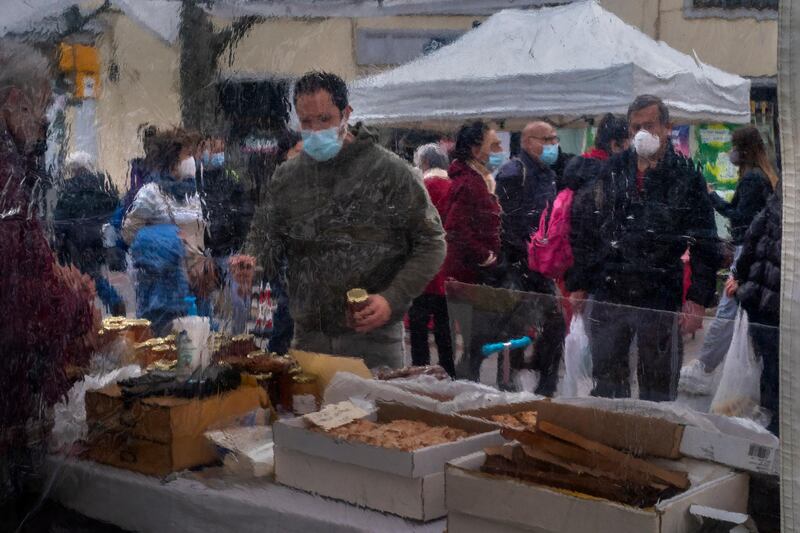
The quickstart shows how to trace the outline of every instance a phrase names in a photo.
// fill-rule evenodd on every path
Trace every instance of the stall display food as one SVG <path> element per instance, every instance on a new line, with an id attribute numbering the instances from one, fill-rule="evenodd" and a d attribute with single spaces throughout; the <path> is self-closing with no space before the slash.
<path id="1" fill-rule="evenodd" d="M 536 427 L 537 419 L 537 413 L 534 411 L 522 411 L 524 412 L 490 415 L 488 419 L 503 426 L 518 430 L 533 429 Z"/>
<path id="2" fill-rule="evenodd" d="M 432 426 L 420 421 L 400 419 L 384 423 L 378 423 L 367 420 L 361 419 L 325 432 L 330 435 L 344 440 L 364 443 L 373 446 L 411 451 L 441 444 L 458 441 L 471 435 L 467 431 L 446 426 Z"/>
<path id="3" fill-rule="evenodd" d="M 169 338 L 152 338 L 140 343 L 134 344 L 134 352 L 136 360 L 139 365 L 146 368 L 157 362 L 162 361 L 172 362 L 177 360 L 177 349 L 174 340 L 174 335 Z"/>
<path id="4" fill-rule="evenodd" d="M 99 332 L 100 345 L 104 345 L 119 339 L 123 339 L 132 344 L 144 342 L 152 337 L 152 333 L 150 329 L 150 321 L 146 319 L 131 319 L 124 317 L 116 316 L 105 318 L 102 322 L 102 326 Z"/>
<path id="5" fill-rule="evenodd" d="M 642 508 L 651 506 L 660 500 L 668 498 L 689 488 L 688 475 L 684 472 L 670 470 L 648 460 L 586 438 L 579 434 L 545 421 L 535 421 L 535 412 L 493 415 L 491 419 L 502 424 L 501 434 L 514 444 L 486 449 L 486 460 L 481 469 L 485 473 L 509 476 L 544 485 L 578 492 Z M 536 426 L 528 425 L 532 420 Z"/>

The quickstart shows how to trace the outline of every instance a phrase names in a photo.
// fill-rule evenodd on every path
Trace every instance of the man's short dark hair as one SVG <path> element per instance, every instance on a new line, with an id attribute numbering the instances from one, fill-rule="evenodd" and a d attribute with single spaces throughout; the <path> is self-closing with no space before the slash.
<path id="1" fill-rule="evenodd" d="M 295 108 L 299 96 L 313 94 L 321 90 L 328 92 L 331 96 L 333 102 L 340 111 L 344 111 L 348 104 L 348 91 L 346 83 L 338 75 L 322 71 L 312 71 L 305 74 L 295 82 L 294 89 L 294 100 Z"/>
<path id="2" fill-rule="evenodd" d="M 654 105 L 658 106 L 659 114 L 659 119 L 662 125 L 665 125 L 669 123 L 669 111 L 662 99 L 656 96 L 644 94 L 636 97 L 636 98 L 630 105 L 628 109 L 627 116 L 629 121 L 632 114 Z"/>

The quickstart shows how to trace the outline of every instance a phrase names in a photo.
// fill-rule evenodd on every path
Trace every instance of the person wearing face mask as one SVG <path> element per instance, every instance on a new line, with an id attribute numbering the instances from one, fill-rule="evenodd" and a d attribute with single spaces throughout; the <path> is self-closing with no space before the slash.
<path id="1" fill-rule="evenodd" d="M 160 337 L 170 332 L 172 319 L 187 314 L 187 305 L 185 298 L 193 293 L 199 298 L 198 306 L 203 312 L 203 304 L 210 290 L 194 282 L 198 277 L 195 273 L 204 260 L 204 240 L 206 224 L 195 180 L 197 166 L 193 155 L 197 141 L 196 135 L 179 129 L 157 133 L 149 163 L 155 174 L 154 180 L 141 188 L 125 216 L 121 233 L 129 248 L 136 274 L 137 316 L 150 319 L 154 333 Z"/>
<path id="2" fill-rule="evenodd" d="M 429 322 L 433 321 L 433 329 L 438 355 L 438 362 L 452 377 L 456 376 L 453 355 L 452 338 L 444 285 L 444 273 L 441 269 L 434 279 L 428 284 L 423 294 L 415 298 L 408 313 L 412 363 L 415 367 L 430 365 L 429 333 Z M 452 183 L 447 171 L 450 160 L 438 144 L 431 143 L 420 146 L 415 152 L 413 160 L 423 177 L 423 182 L 433 203 L 442 218 L 446 204 L 449 200 Z"/>
<path id="3" fill-rule="evenodd" d="M 294 102 L 301 128 L 304 153 L 279 166 L 270 182 L 264 202 L 254 217 L 246 251 L 257 259 L 268 280 L 280 275 L 284 259 L 287 265 L 285 284 L 295 328 L 294 344 L 299 350 L 362 357 L 368 367 L 402 366 L 402 319 L 413 298 L 419 295 L 437 272 L 445 254 L 445 244 L 440 219 L 423 186 L 407 163 L 377 144 L 377 135 L 361 124 L 347 125 L 351 112 L 346 84 L 340 77 L 326 72 L 309 72 L 294 84 Z M 365 308 L 347 315 L 347 291 L 356 288 L 368 291 Z"/>
<path id="4" fill-rule="evenodd" d="M 732 138 L 731 162 L 739 168 L 739 180 L 731 202 L 727 202 L 714 191 L 712 185 L 708 186 L 710 200 L 716 211 L 729 220 L 730 224 L 731 243 L 734 247 L 734 262 L 731 267 L 731 280 L 736 272 L 736 260 L 741 252 L 745 234 L 755 217 L 766 205 L 778 182 L 778 176 L 769 160 L 760 132 L 753 126 L 746 126 L 735 131 Z M 734 331 L 734 322 L 739 305 L 732 292 L 726 289 L 721 296 L 715 318 L 706 332 L 700 356 L 681 369 L 680 389 L 695 394 L 710 394 L 713 382 L 713 372 L 723 360 L 728 350 Z"/>
<path id="5" fill-rule="evenodd" d="M 519 157 L 506 163 L 497 174 L 497 194 L 502 210 L 501 218 L 502 232 L 500 262 L 497 272 L 500 277 L 496 285 L 512 289 L 547 295 L 555 297 L 556 291 L 554 283 L 537 272 L 531 271 L 528 265 L 528 244 L 532 235 L 537 231 L 542 213 L 555 200 L 557 189 L 557 177 L 552 167 L 559 157 L 559 140 L 555 128 L 547 122 L 537 121 L 526 125 L 521 134 L 521 151 Z M 554 394 L 558 376 L 558 365 L 562 356 L 565 325 L 558 305 L 555 299 L 540 298 L 538 303 L 546 307 L 541 314 L 544 318 L 534 346 L 533 369 L 540 372 L 540 379 L 536 392 L 548 396 Z M 523 350 L 515 350 L 511 359 L 512 368 L 516 369 L 524 367 Z M 517 336 L 525 335 L 526 331 L 520 331 Z"/>
<path id="6" fill-rule="evenodd" d="M 482 120 L 463 124 L 457 132 L 448 173 L 452 181 L 449 196 L 442 208 L 447 241 L 447 252 L 442 271 L 442 278 L 470 284 L 491 283 L 488 279 L 496 266 L 500 250 L 500 206 L 496 198 L 490 191 L 484 179 L 491 154 L 502 152 L 501 143 L 495 130 Z M 483 341 L 475 324 L 472 333 L 465 333 L 465 347 L 466 377 L 474 381 L 479 381 L 481 364 L 484 358 L 480 351 Z"/>
<path id="7" fill-rule="evenodd" d="M 241 294 L 236 283 L 228 272 L 228 264 L 230 257 L 241 249 L 247 234 L 250 219 L 249 196 L 239 172 L 225 163 L 226 141 L 219 137 L 213 137 L 204 141 L 196 159 L 198 164 L 197 183 L 206 222 L 205 246 L 215 264 L 215 269 L 219 274 L 218 292 L 211 299 L 213 306 L 214 326 L 220 331 L 235 335 L 245 333 L 250 314 L 250 294 Z"/>
<path id="8" fill-rule="evenodd" d="M 578 205 L 574 205 L 571 240 L 574 264 L 567 275 L 567 289 L 572 292 L 579 309 L 589 293 L 593 295 L 587 322 L 595 385 L 592 395 L 608 397 L 630 397 L 629 349 L 633 339 L 637 338 L 639 363 L 637 369 L 641 400 L 670 401 L 676 398 L 682 351 L 679 325 L 696 327 L 715 298 L 716 272 L 720 262 L 716 225 L 704 178 L 692 161 L 676 153 L 670 142 L 671 128 L 668 109 L 659 97 L 644 95 L 636 98 L 628 110 L 629 130 L 633 138 L 631 149 L 613 156 Z M 681 258 L 688 246 L 691 251 L 691 284 L 682 313 L 683 269 Z"/>

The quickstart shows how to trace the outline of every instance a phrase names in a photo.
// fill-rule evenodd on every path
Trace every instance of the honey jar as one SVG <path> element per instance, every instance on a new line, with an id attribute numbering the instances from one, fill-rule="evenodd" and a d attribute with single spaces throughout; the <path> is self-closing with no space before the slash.
<path id="1" fill-rule="evenodd" d="M 354 315 L 366 307 L 368 300 L 368 294 L 366 290 L 359 288 L 355 288 L 347 291 L 347 301 L 346 322 L 349 328 L 355 328 L 355 319 Z"/>

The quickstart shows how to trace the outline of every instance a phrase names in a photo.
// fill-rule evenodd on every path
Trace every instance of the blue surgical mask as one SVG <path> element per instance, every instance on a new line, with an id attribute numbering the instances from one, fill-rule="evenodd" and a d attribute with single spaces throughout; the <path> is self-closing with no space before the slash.
<path id="1" fill-rule="evenodd" d="M 209 168 L 220 168 L 224 166 L 225 161 L 225 157 L 224 153 L 220 152 L 221 153 L 215 153 L 210 156 L 208 164 Z"/>
<path id="2" fill-rule="evenodd" d="M 557 161 L 559 153 L 559 144 L 549 144 L 543 146 L 543 151 L 539 159 L 545 164 L 549 166 L 553 165 Z"/>
<path id="3" fill-rule="evenodd" d="M 301 130 L 301 134 L 303 141 L 303 149 L 311 158 L 321 162 L 327 161 L 335 157 L 340 151 L 343 145 L 343 139 L 339 136 L 340 126 L 336 126 L 323 130 L 316 131 L 306 130 Z"/>
<path id="4" fill-rule="evenodd" d="M 506 155 L 502 152 L 495 153 L 490 153 L 488 162 L 486 167 L 490 170 L 493 171 L 501 167 L 506 160 Z"/>

